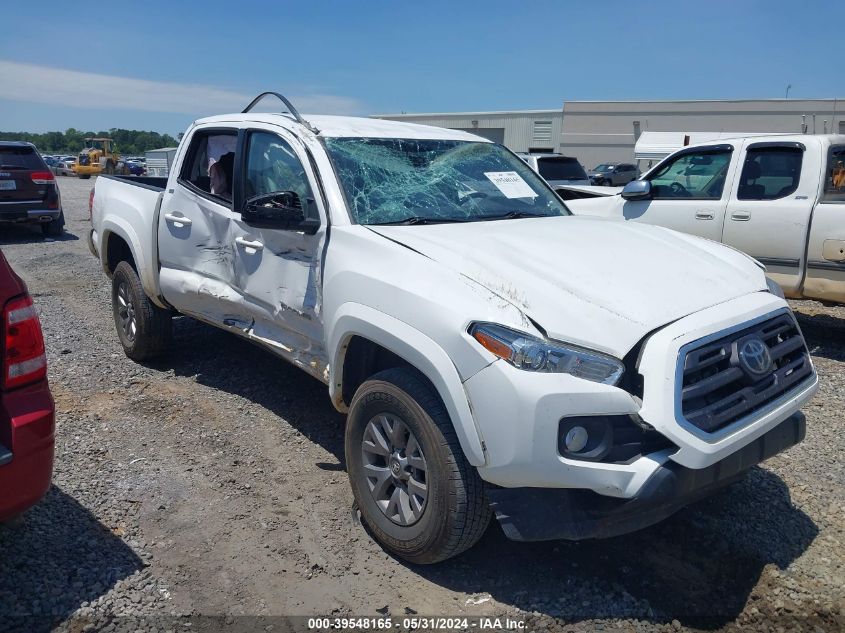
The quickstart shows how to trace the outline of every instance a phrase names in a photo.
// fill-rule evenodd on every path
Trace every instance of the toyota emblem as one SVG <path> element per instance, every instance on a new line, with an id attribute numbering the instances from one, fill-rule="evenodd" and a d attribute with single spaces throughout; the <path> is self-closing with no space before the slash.
<path id="1" fill-rule="evenodd" d="M 744 342 L 741 346 L 738 353 L 741 366 L 748 373 L 755 376 L 760 376 L 768 373 L 771 371 L 773 364 L 772 358 L 768 347 L 763 341 L 758 338 L 753 338 Z"/>

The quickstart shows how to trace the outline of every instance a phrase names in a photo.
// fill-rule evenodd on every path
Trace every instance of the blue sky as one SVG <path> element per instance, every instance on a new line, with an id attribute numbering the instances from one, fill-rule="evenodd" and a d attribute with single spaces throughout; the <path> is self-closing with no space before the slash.
<path id="1" fill-rule="evenodd" d="M 841 3 L 836 1 L 722 0 L 627 2 L 612 0 L 576 1 L 392 2 L 254 2 L 250 0 L 189 2 L 139 0 L 91 5 L 82 11 L 74 2 L 41 3 L 37 11 L 17 2 L 3 8 L 4 34 L 0 42 L 0 130 L 35 131 L 121 127 L 175 133 L 200 116 L 239 109 L 256 93 L 274 89 L 289 95 L 304 111 L 361 114 L 380 113 L 559 108 L 564 100 L 780 98 L 791 83 L 790 98 L 845 97 L 845 79 L 838 53 L 842 26 Z"/>

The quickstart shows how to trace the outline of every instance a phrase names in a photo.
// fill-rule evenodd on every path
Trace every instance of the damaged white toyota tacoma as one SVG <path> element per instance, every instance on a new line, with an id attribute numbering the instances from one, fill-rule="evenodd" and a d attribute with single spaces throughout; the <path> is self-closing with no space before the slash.
<path id="1" fill-rule="evenodd" d="M 806 431 L 802 407 L 817 389 L 817 377 L 801 333 L 789 307 L 757 262 L 734 249 L 658 227 L 572 215 L 548 185 L 509 149 L 464 132 L 381 120 L 325 116 L 303 117 L 280 95 L 288 106 L 285 114 L 238 113 L 198 120 L 184 134 L 169 179 L 100 176 L 92 193 L 91 249 L 112 281 L 113 314 L 119 338 L 129 358 L 143 360 L 171 350 L 171 317 L 185 314 L 259 344 L 325 383 L 335 408 L 348 414 L 345 433 L 345 464 L 362 520 L 386 549 L 414 563 L 432 563 L 455 555 L 477 542 L 494 512 L 508 538 L 522 540 L 603 538 L 651 525 L 735 479 L 752 466 L 801 441 Z"/>

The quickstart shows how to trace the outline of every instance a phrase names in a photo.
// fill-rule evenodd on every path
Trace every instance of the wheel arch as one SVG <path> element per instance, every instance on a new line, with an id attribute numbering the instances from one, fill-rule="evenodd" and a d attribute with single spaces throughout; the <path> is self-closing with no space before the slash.
<path id="1" fill-rule="evenodd" d="M 157 285 L 153 270 L 145 258 L 141 241 L 131 226 L 120 218 L 112 217 L 104 221 L 101 228 L 102 234 L 100 241 L 101 265 L 106 274 L 111 278 L 118 263 L 124 260 L 129 261 L 141 280 L 143 289 L 152 302 L 162 308 L 166 308 L 158 297 Z"/>
<path id="2" fill-rule="evenodd" d="M 462 449 L 469 463 L 475 466 L 484 466 L 485 458 L 482 438 L 476 425 L 458 372 L 448 355 L 436 342 L 415 328 L 388 315 L 363 305 L 350 303 L 343 306 L 338 312 L 328 337 L 329 350 L 332 350 L 332 361 L 330 365 L 329 388 L 333 404 L 339 411 L 346 411 L 356 388 L 370 376 L 385 368 L 406 365 L 415 368 L 429 381 L 442 400 L 451 420 Z"/>

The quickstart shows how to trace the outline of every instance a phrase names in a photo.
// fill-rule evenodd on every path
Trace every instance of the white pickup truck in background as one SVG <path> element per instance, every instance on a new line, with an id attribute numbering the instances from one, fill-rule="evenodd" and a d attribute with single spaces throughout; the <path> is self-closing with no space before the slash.
<path id="1" fill-rule="evenodd" d="M 198 120 L 184 133 L 169 179 L 99 176 L 93 192 L 89 246 L 112 281 L 113 318 L 127 356 L 140 361 L 170 351 L 172 316 L 187 315 L 257 343 L 325 383 L 335 408 L 347 413 L 344 462 L 362 518 L 383 547 L 412 562 L 431 563 L 453 556 L 478 541 L 494 511 L 508 537 L 519 540 L 602 538 L 645 527 L 741 476 L 748 468 L 802 440 L 806 425 L 800 409 L 817 389 L 817 377 L 795 318 L 777 288 L 749 256 L 712 242 L 659 228 L 571 215 L 546 182 L 506 148 L 465 132 L 375 119 L 319 116 L 303 118 L 280 94 L 290 114 L 239 113 Z"/>
<path id="2" fill-rule="evenodd" d="M 787 297 L 816 299 L 828 302 L 845 303 L 845 135 L 775 135 L 733 139 L 687 147 L 670 155 L 617 195 L 567 200 L 566 204 L 576 214 L 610 217 L 658 225 L 721 242 L 749 254 L 766 266 L 769 277 L 780 285 Z"/>

